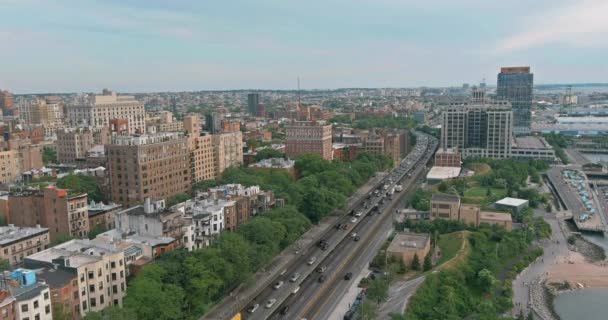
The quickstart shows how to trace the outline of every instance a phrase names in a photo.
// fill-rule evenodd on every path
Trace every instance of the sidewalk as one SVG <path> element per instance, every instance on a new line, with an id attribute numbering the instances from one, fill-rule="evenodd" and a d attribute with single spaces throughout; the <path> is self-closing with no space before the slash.
<path id="1" fill-rule="evenodd" d="M 313 245 L 328 230 L 332 228 L 340 217 L 337 213 L 342 210 L 337 210 L 333 214 L 325 218 L 306 232 L 293 244 L 285 249 L 278 255 L 264 268 L 255 273 L 252 277 L 256 282 L 244 283 L 240 285 L 228 295 L 211 311 L 200 319 L 229 319 L 245 307 L 247 303 L 261 292 L 264 288 L 268 287 L 273 280 L 294 261 L 298 258 L 299 251 L 304 250 Z M 370 192 L 384 177 L 387 173 L 377 173 L 375 177 L 371 179 L 363 186 L 358 189 L 347 201 L 345 206 L 348 210 L 360 200 L 360 197 Z"/>

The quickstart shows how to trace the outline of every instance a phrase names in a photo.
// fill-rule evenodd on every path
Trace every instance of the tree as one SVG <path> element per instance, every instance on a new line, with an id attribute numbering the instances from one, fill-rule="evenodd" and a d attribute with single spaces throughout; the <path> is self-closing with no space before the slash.
<path id="1" fill-rule="evenodd" d="M 72 194 L 78 194 L 87 193 L 88 198 L 93 201 L 98 202 L 104 201 L 105 197 L 100 188 L 95 178 L 91 176 L 80 174 L 70 174 L 65 176 L 56 183 L 59 188 L 68 189 L 68 192 Z"/>
<path id="2" fill-rule="evenodd" d="M 447 192 L 448 188 L 448 183 L 444 181 L 442 181 L 438 186 L 438 191 L 443 193 Z"/>
<path id="3" fill-rule="evenodd" d="M 55 150 L 49 147 L 43 147 L 42 159 L 45 164 L 53 163 L 57 163 L 58 162 L 57 158 L 57 154 Z"/>
<path id="4" fill-rule="evenodd" d="M 371 300 L 375 301 L 379 304 L 382 301 L 386 300 L 388 297 L 389 282 L 388 279 L 384 278 L 377 277 L 376 279 L 372 281 L 368 289 L 367 297 Z"/>
<path id="5" fill-rule="evenodd" d="M 169 207 L 186 201 L 192 198 L 191 197 L 191 196 L 185 193 L 179 193 L 171 197 L 167 200 L 166 206 Z"/>
<path id="6" fill-rule="evenodd" d="M 491 188 L 487 188 L 486 197 L 490 197 L 492 194 Z"/>
<path id="7" fill-rule="evenodd" d="M 278 150 L 271 148 L 266 148 L 266 149 L 259 150 L 255 156 L 255 160 L 258 161 L 265 159 L 272 158 L 284 158 L 286 154 Z"/>
<path id="8" fill-rule="evenodd" d="M 10 269 L 10 265 L 9 261 L 4 259 L 0 259 L 0 271 L 8 270 Z"/>
<path id="9" fill-rule="evenodd" d="M 65 310 L 65 308 L 63 304 L 59 303 L 53 303 L 52 306 L 52 310 L 53 320 L 68 320 L 72 319 L 72 315 L 68 312 L 70 310 Z M 90 318 L 86 317 L 84 318 L 87 320 Z"/>
<path id="10" fill-rule="evenodd" d="M 360 306 L 360 319 L 363 320 L 371 320 L 376 319 L 376 307 L 372 305 L 369 301 L 364 301 Z"/>
<path id="11" fill-rule="evenodd" d="M 526 319 L 527 320 L 534 320 L 534 317 L 532 311 L 529 311 L 527 316 Z"/>
<path id="12" fill-rule="evenodd" d="M 425 256 L 423 264 L 423 269 L 424 271 L 428 271 L 428 270 L 432 269 L 433 265 L 432 264 L 432 251 L 428 251 L 430 252 Z"/>
<path id="13" fill-rule="evenodd" d="M 103 224 L 95 224 L 90 230 L 88 234 L 88 238 L 92 240 L 93 238 L 94 240 L 96 236 L 108 230 L 106 228 Z"/>
<path id="14" fill-rule="evenodd" d="M 414 270 L 419 271 L 421 266 L 420 267 L 420 262 L 419 258 L 417 254 L 414 254 L 414 256 L 411 265 L 411 269 Z"/>
<path id="15" fill-rule="evenodd" d="M 497 280 L 489 269 L 482 269 L 478 274 L 478 279 L 481 287 L 484 292 L 491 292 L 491 291 L 495 286 L 497 282 Z"/>

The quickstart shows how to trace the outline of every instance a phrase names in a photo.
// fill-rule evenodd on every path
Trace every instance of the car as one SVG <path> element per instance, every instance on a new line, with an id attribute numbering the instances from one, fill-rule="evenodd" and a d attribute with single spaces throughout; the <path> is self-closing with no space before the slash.
<path id="1" fill-rule="evenodd" d="M 317 243 L 318 248 L 319 247 L 322 247 L 327 244 L 326 240 L 322 239 Z"/>
<path id="2" fill-rule="evenodd" d="M 275 290 L 280 288 L 284 283 L 284 281 L 279 281 L 275 283 L 273 287 L 274 287 Z"/>
<path id="3" fill-rule="evenodd" d="M 355 238 L 357 235 L 357 233 L 353 232 L 353 234 L 352 232 L 350 236 L 353 238 Z"/>
<path id="4" fill-rule="evenodd" d="M 247 308 L 247 312 L 249 313 L 253 313 L 259 308 L 259 304 L 255 303 L 257 304 L 252 305 Z"/>
<path id="5" fill-rule="evenodd" d="M 299 293 L 300 287 L 301 286 L 298 286 L 292 290 L 292 294 L 296 294 L 298 291 Z"/>
<path id="6" fill-rule="evenodd" d="M 325 275 L 321 275 L 318 279 L 318 282 L 321 283 L 325 282 L 327 278 Z"/>
<path id="7" fill-rule="evenodd" d="M 312 256 L 314 257 L 309 258 L 307 262 L 308 265 L 310 265 L 314 264 L 315 260 L 316 262 L 316 257 Z"/>
<path id="8" fill-rule="evenodd" d="M 323 243 L 325 244 L 321 245 L 320 249 L 321 247 L 321 251 L 322 250 L 324 251 L 328 249 L 329 245 L 327 243 Z"/>
<path id="9" fill-rule="evenodd" d="M 286 315 L 287 314 L 289 310 L 289 306 L 284 306 L 280 311 L 281 316 L 282 315 Z"/>
<path id="10" fill-rule="evenodd" d="M 337 224 L 336 223 L 335 228 L 339 230 L 340 229 L 342 229 L 343 225 L 341 224 Z"/>
<path id="11" fill-rule="evenodd" d="M 344 280 L 348 280 L 347 281 L 351 279 L 353 275 L 352 272 L 349 272 L 345 274 L 344 279 Z"/>
<path id="12" fill-rule="evenodd" d="M 276 303 L 276 299 L 270 299 L 266 302 L 265 307 L 265 308 L 269 309 Z"/>
<path id="13" fill-rule="evenodd" d="M 343 227 L 344 230 L 348 230 L 349 229 L 349 225 L 348 224 L 344 224 Z"/>
<path id="14" fill-rule="evenodd" d="M 359 241 L 360 239 L 360 235 L 359 237 L 358 235 L 354 237 L 354 241 Z"/>
<path id="15" fill-rule="evenodd" d="M 290 282 L 295 282 L 299 279 L 300 275 L 297 271 L 296 273 L 293 273 L 290 279 Z"/>
<path id="16" fill-rule="evenodd" d="M 363 213 L 362 211 L 357 211 L 359 212 L 356 212 L 355 216 L 357 217 L 361 217 Z"/>
<path id="17" fill-rule="evenodd" d="M 350 219 L 351 224 L 352 223 L 356 223 L 358 221 L 356 217 L 355 219 L 354 217 Z"/>
<path id="18" fill-rule="evenodd" d="M 317 270 L 318 273 L 324 273 L 326 271 L 327 267 L 325 266 L 320 266 Z"/>

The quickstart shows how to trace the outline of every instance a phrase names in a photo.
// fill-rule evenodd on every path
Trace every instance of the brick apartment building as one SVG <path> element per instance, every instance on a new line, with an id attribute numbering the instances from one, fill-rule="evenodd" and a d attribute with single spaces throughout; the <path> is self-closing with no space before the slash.
<path id="1" fill-rule="evenodd" d="M 89 230 L 89 226 L 87 198 L 87 193 L 81 194 L 71 195 L 68 190 L 58 188 L 55 186 L 50 186 L 41 190 L 28 190 L 21 192 L 13 192 L 9 194 L 8 201 L 8 219 L 9 223 L 19 226 L 25 226 L 34 227 L 38 225 L 49 229 L 50 237 L 51 241 L 55 240 L 60 235 L 81 238 L 87 237 Z"/>
<path id="2" fill-rule="evenodd" d="M 302 154 L 309 153 L 317 153 L 327 160 L 333 160 L 332 137 L 332 125 L 326 125 L 322 122 L 310 121 L 300 121 L 287 126 L 286 127 L 286 135 L 285 150 L 287 155 L 291 158 L 295 158 Z"/>
<path id="3" fill-rule="evenodd" d="M 188 140 L 182 133 L 172 132 L 165 132 L 161 133 L 137 135 L 117 135 L 113 137 L 112 143 L 106 146 L 107 161 L 109 170 L 111 195 L 112 200 L 127 207 L 143 203 L 145 198 L 150 197 L 157 199 L 167 199 L 180 193 L 190 193 L 191 183 L 190 154 L 188 146 Z"/>

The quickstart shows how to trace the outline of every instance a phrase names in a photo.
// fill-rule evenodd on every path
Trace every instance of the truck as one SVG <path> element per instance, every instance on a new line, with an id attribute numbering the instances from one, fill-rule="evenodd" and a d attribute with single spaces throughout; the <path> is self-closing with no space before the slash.
<path id="1" fill-rule="evenodd" d="M 403 189 L 402 185 L 397 185 L 394 187 L 394 191 L 399 192 L 401 192 Z"/>

